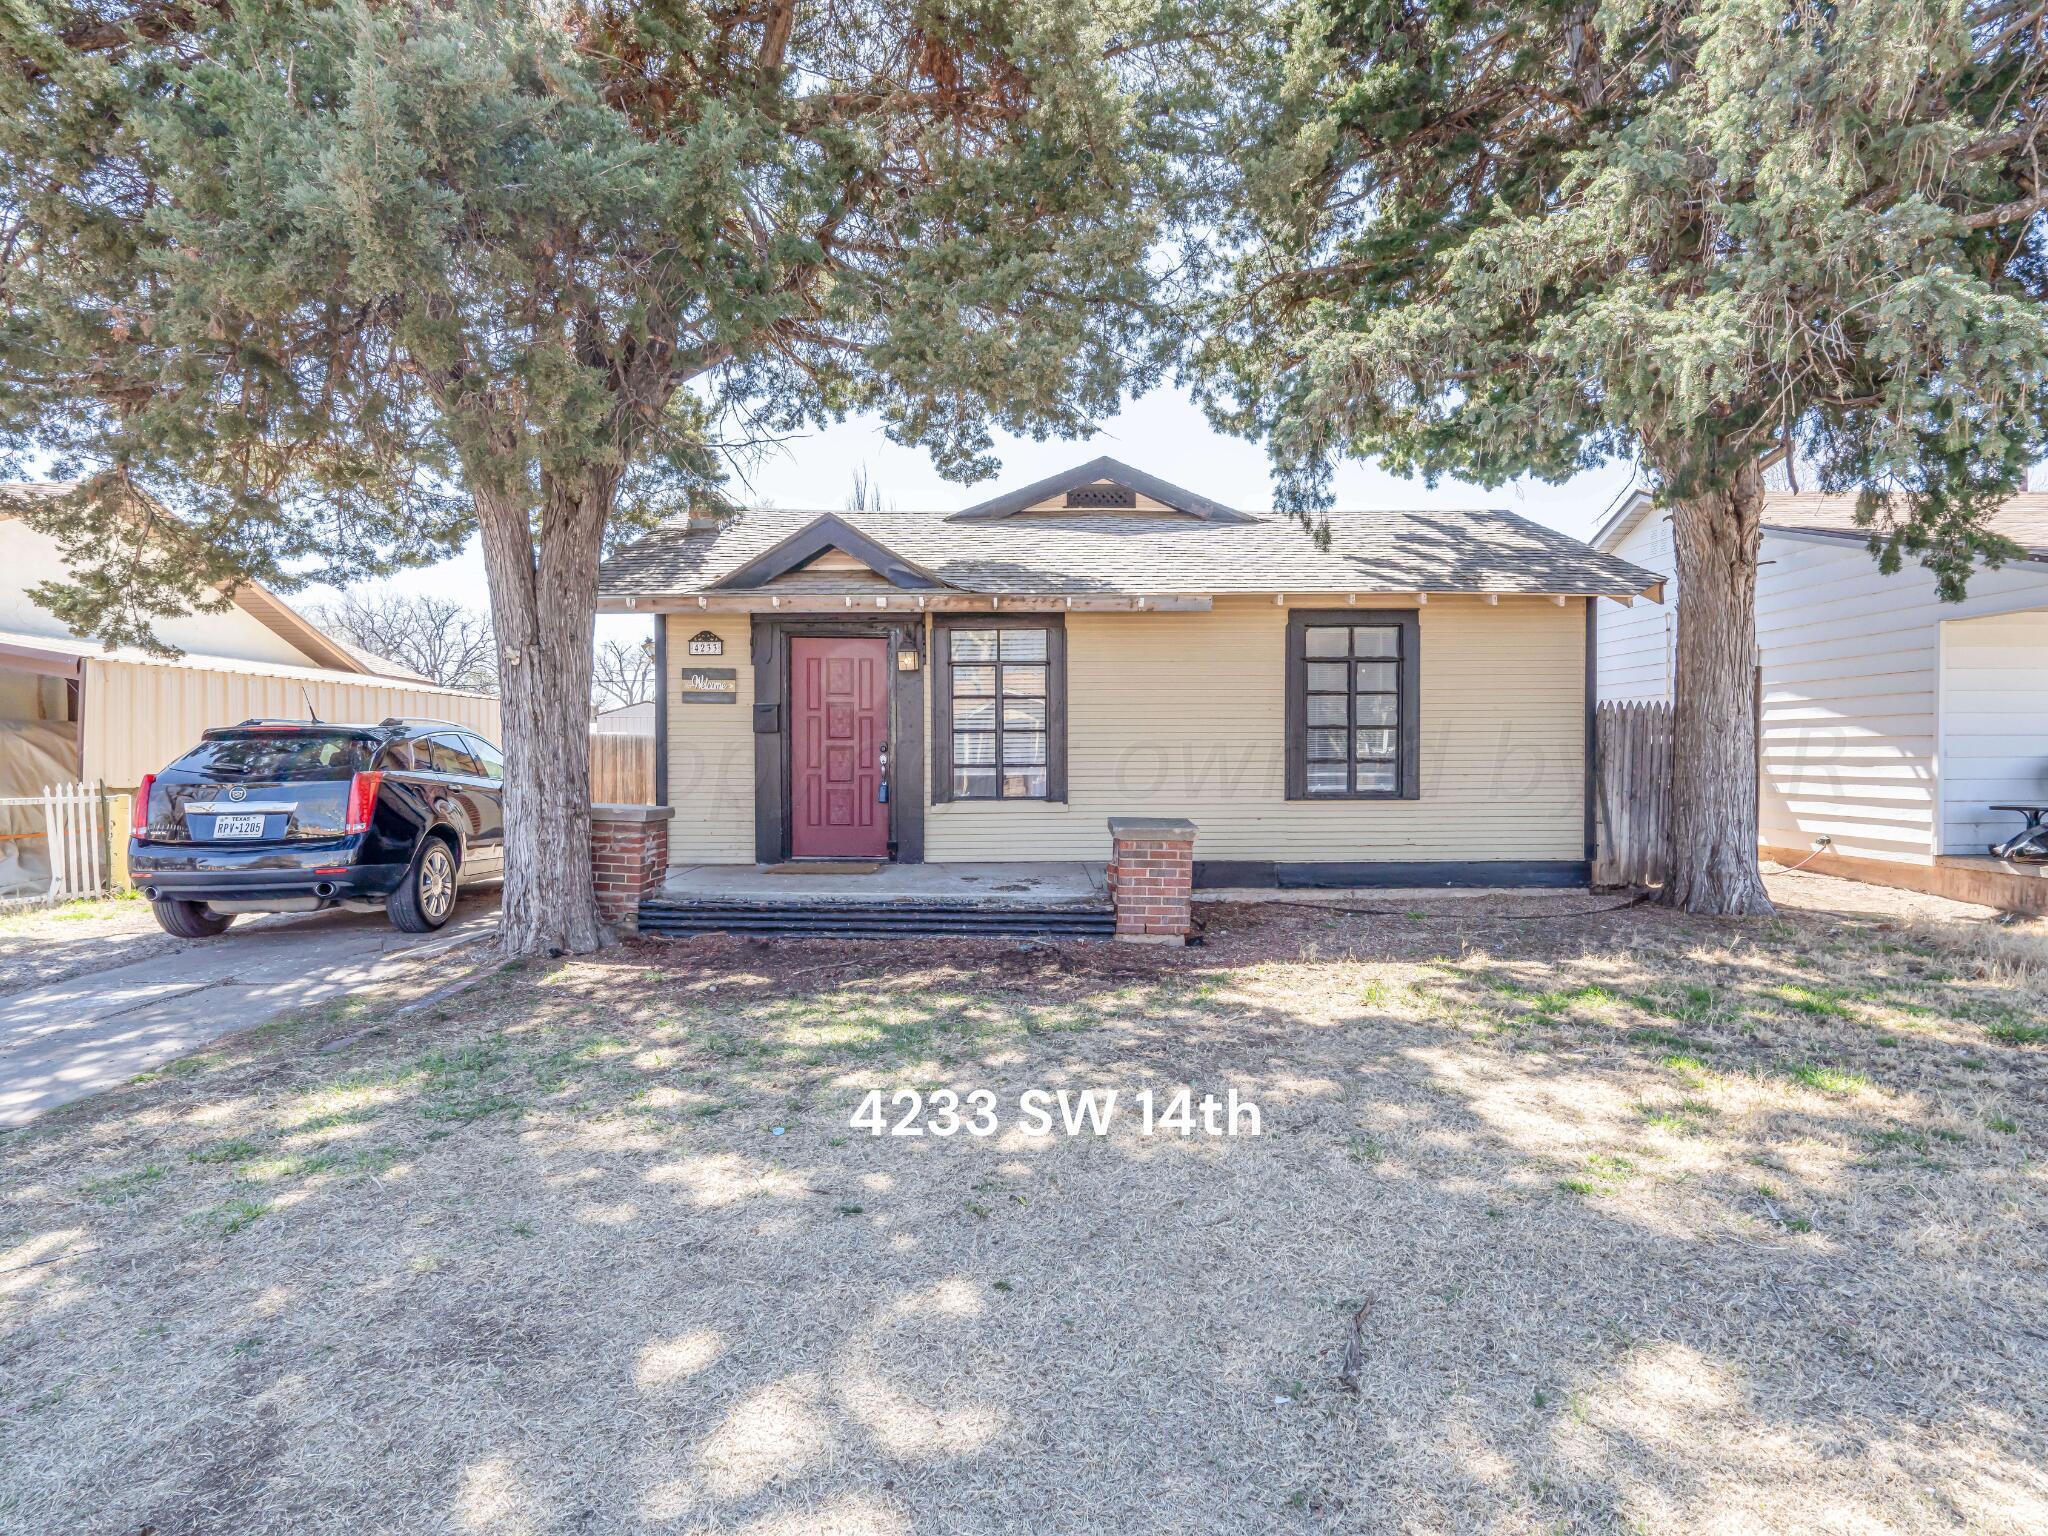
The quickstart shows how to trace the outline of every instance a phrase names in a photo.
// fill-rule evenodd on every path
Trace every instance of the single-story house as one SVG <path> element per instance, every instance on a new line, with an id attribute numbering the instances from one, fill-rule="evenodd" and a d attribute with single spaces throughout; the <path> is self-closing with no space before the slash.
<path id="1" fill-rule="evenodd" d="M 261 585 L 245 584 L 223 611 L 167 616 L 156 623 L 156 636 L 179 653 L 168 657 L 79 637 L 29 595 L 36 585 L 66 575 L 59 544 L 18 517 L 21 502 L 62 493 L 66 487 L 41 483 L 0 483 L 0 799 L 39 796 L 48 784 L 80 781 L 123 792 L 189 749 L 204 729 L 255 717 L 318 717 L 338 721 L 374 721 L 393 715 L 444 718 L 498 739 L 498 705 L 490 696 L 446 688 L 329 634 Z M 45 874 L 40 809 L 0 806 L 0 862 L 19 867 L 0 887 L 34 883 Z"/>
<path id="2" fill-rule="evenodd" d="M 1776 491 L 1767 497 L 1757 598 L 1760 845 L 1765 856 L 1779 862 L 2021 910 L 2048 910 L 2042 866 L 2003 864 L 1988 857 L 1989 846 L 2021 829 L 2021 819 L 1992 805 L 2048 802 L 2048 493 L 2017 494 L 1994 515 L 1993 526 L 2024 549 L 2022 558 L 1971 575 L 1963 602 L 1943 603 L 1931 574 L 1911 560 L 1891 577 L 1882 574 L 1854 517 L 1854 495 Z M 1660 700 L 1672 696 L 1676 603 L 1616 616 L 1599 633 L 1598 678 L 1602 700 Z M 1626 499 L 1594 535 L 1595 548 L 1660 575 L 1679 602 L 1668 512 L 1645 493 Z"/>
<path id="3" fill-rule="evenodd" d="M 1325 545 L 1288 514 L 1242 512 L 1105 457 L 959 512 L 751 510 L 729 518 L 675 518 L 604 564 L 599 610 L 656 617 L 658 799 L 668 807 L 671 869 L 833 860 L 961 865 L 1106 860 L 1111 817 L 1192 819 L 1196 884 L 1569 885 L 1588 879 L 1593 820 L 1588 771 L 1597 609 L 1659 597 L 1655 574 L 1504 511 L 1335 511 Z"/>

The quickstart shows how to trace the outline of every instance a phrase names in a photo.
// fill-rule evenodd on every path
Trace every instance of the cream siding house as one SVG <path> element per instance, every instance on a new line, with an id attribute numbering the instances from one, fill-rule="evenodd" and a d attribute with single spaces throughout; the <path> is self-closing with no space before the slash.
<path id="1" fill-rule="evenodd" d="M 600 610 L 656 616 L 661 798 L 671 806 L 670 865 L 760 865 L 834 856 L 943 864 L 1105 860 L 1110 816 L 1186 817 L 1197 825 L 1197 884 L 1582 884 L 1590 864 L 1587 761 L 1594 611 L 1656 598 L 1656 577 L 1505 512 L 1335 513 L 1327 549 L 1285 515 L 1241 513 L 1104 459 L 963 513 L 753 511 L 723 523 L 678 520 L 606 564 Z"/>
<path id="2" fill-rule="evenodd" d="M 2048 494 L 2015 496 L 1997 515 L 1996 527 L 2027 550 L 2025 557 L 1972 575 L 1962 603 L 1940 602 L 1932 575 L 1911 561 L 1895 575 L 1882 575 L 1854 518 L 1854 496 L 1773 492 L 1766 504 L 1757 605 L 1761 705 L 1759 835 L 1766 856 L 1788 862 L 1807 859 L 1824 837 L 1828 845 L 1807 867 L 2036 910 L 2042 896 L 2037 868 L 1993 864 L 1987 847 L 2021 828 L 2020 818 L 1991 806 L 2048 801 Z M 1602 699 L 1670 698 L 1674 601 L 1658 622 L 1639 609 L 1600 630 L 1598 669 Z M 1640 495 L 1621 506 L 1594 538 L 1597 548 L 1664 576 L 1678 601 L 1668 513 Z"/>

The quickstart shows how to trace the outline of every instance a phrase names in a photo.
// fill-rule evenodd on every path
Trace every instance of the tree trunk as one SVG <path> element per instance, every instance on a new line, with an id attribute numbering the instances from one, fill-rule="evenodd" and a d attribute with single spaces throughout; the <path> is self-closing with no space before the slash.
<path id="1" fill-rule="evenodd" d="M 1752 463 L 1729 489 L 1677 500 L 1672 510 L 1678 593 L 1670 866 L 1661 901 L 1689 912 L 1710 915 L 1767 914 L 1773 910 L 1759 872 L 1756 788 L 1757 747 L 1753 702 L 1755 658 L 1755 598 L 1763 491 L 1761 475 Z"/>
<path id="2" fill-rule="evenodd" d="M 525 498 L 515 493 L 479 492 L 475 499 L 499 652 L 505 767 L 506 870 L 502 908 L 502 947 L 506 956 L 594 952 L 607 938 L 595 904 L 591 863 L 588 723 L 596 586 L 603 531 L 616 483 L 608 477 L 572 490 L 544 482 L 537 538 Z"/>

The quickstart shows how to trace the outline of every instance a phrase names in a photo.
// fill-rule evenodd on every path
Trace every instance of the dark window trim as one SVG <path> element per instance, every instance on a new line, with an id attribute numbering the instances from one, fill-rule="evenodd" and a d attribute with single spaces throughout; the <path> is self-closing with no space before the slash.
<path id="1" fill-rule="evenodd" d="M 1068 797 L 1067 750 L 1067 673 L 1064 613 L 951 613 L 934 615 L 931 654 L 932 745 L 931 798 L 936 803 L 963 801 L 991 804 L 1065 804 Z M 1047 630 L 1047 791 L 1045 797 L 956 797 L 953 793 L 953 741 L 950 633 L 953 629 L 1036 628 Z"/>
<path id="2" fill-rule="evenodd" d="M 889 820 L 891 856 L 898 863 L 922 863 L 924 855 L 925 807 L 922 672 L 895 670 L 895 652 L 908 649 L 924 650 L 922 616 L 864 619 L 809 615 L 751 615 L 750 640 L 755 690 L 753 706 L 756 862 L 767 864 L 783 863 L 790 857 L 792 800 L 789 752 L 789 640 L 793 637 L 865 636 L 887 640 L 891 673 L 891 758 Z"/>
<path id="3" fill-rule="evenodd" d="M 655 686 L 654 733 L 654 778 L 653 801 L 658 806 L 667 806 L 671 803 L 668 765 L 668 721 L 669 699 L 668 664 L 668 636 L 671 623 L 680 622 L 674 615 L 662 614 L 656 617 L 654 666 Z"/>
<path id="4" fill-rule="evenodd" d="M 1589 868 L 1597 860 L 1598 832 L 1596 811 L 1597 789 L 1598 626 L 1597 596 L 1585 597 L 1584 665 L 1583 824 L 1585 858 Z"/>
<path id="5" fill-rule="evenodd" d="M 1419 800 L 1420 674 L 1419 611 L 1414 609 L 1348 608 L 1340 609 L 1306 609 L 1289 612 L 1286 634 L 1285 686 L 1285 798 L 1290 801 Z M 1353 790 L 1340 793 L 1308 793 L 1306 768 L 1307 724 L 1306 632 L 1313 627 L 1350 627 L 1371 625 L 1391 626 L 1400 629 L 1399 702 L 1396 787 L 1392 790 Z"/>

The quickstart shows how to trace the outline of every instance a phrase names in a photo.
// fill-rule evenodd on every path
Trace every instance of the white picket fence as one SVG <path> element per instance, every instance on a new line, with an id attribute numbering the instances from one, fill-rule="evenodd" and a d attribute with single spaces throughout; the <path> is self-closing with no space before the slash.
<path id="1" fill-rule="evenodd" d="M 107 888 L 110 873 L 104 786 L 80 782 L 45 786 L 41 796 L 0 797 L 0 809 L 21 812 L 40 812 L 40 831 L 9 831 L 7 838 L 20 855 L 41 851 L 47 857 L 49 876 L 46 891 L 27 893 L 27 900 L 53 903 L 99 895 Z M 35 820 L 32 814 L 7 817 L 10 828 Z"/>

